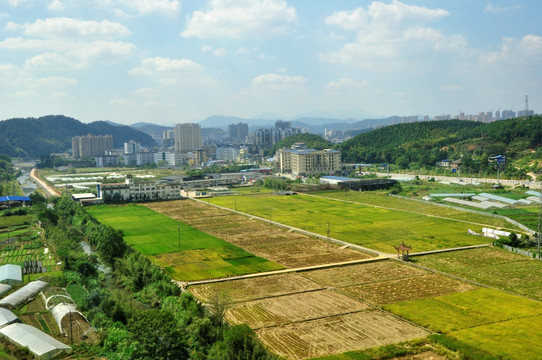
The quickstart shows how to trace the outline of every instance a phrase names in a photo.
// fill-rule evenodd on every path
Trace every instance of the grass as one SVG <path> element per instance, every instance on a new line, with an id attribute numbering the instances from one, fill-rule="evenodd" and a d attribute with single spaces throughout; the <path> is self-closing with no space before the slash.
<path id="1" fill-rule="evenodd" d="M 487 239 L 479 237 L 467 235 L 467 229 L 472 228 L 476 231 L 482 230 L 472 224 L 401 211 L 379 208 L 318 197 L 310 196 L 277 196 L 264 195 L 260 196 L 245 196 L 212 198 L 207 201 L 230 208 L 236 206 L 238 211 L 244 212 L 320 234 L 326 235 L 328 221 L 330 225 L 330 237 L 361 245 L 372 249 L 389 253 L 395 252 L 394 246 L 399 245 L 403 240 L 408 245 L 412 246 L 414 252 L 487 243 Z"/>
<path id="2" fill-rule="evenodd" d="M 486 351 L 494 355 L 514 359 L 536 359 L 537 355 L 542 353 L 542 335 L 532 329 L 538 329 L 542 324 L 542 308 L 538 302 L 491 289 L 480 289 L 472 291 L 413 301 L 391 304 L 383 308 L 434 331 L 443 333 L 469 345 Z"/>
<path id="3" fill-rule="evenodd" d="M 503 219 L 495 218 L 489 215 L 478 214 L 437 205 L 429 202 L 423 202 L 389 196 L 383 191 L 358 192 L 354 191 L 328 191 L 316 193 L 320 196 L 362 203 L 363 204 L 386 207 L 393 209 L 422 214 L 447 218 L 455 220 L 471 222 L 481 224 L 485 224 L 496 227 L 505 227 L 513 229 L 517 229 L 517 227 Z"/>
<path id="4" fill-rule="evenodd" d="M 87 212 L 103 223 L 123 231 L 125 241 L 143 254 L 149 256 L 160 266 L 167 269 L 177 280 L 196 280 L 251 273 L 283 268 L 281 265 L 256 256 L 242 249 L 223 240 L 200 231 L 188 225 L 170 218 L 143 206 L 134 205 L 120 206 L 104 206 L 87 207 Z"/>
<path id="5" fill-rule="evenodd" d="M 525 296 L 542 301 L 542 262 L 497 248 L 481 248 L 463 251 L 422 256 L 413 258 L 418 264 L 447 273 Z"/>

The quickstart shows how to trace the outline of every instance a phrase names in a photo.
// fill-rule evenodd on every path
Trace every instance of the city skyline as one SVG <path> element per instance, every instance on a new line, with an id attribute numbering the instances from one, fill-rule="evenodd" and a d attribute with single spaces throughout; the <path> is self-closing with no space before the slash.
<path id="1" fill-rule="evenodd" d="M 49 114 L 62 114 L 87 122 L 107 120 L 123 124 L 146 122 L 166 125 L 184 122 L 199 122 L 214 114 L 251 119 L 256 117 L 291 119 L 304 116 L 371 118 L 397 115 L 401 116 L 493 112 L 506 110 L 523 111 L 525 95 L 529 95 L 529 108 L 539 112 L 542 100 L 537 94 L 542 93 L 542 35 L 537 22 L 542 6 L 538 1 L 483 1 L 461 2 L 437 1 L 269 1 L 213 0 L 208 2 L 164 0 L 126 0 L 68 1 L 7 0 L 0 5 L 0 82 L 1 86 L 0 118 L 37 117 Z"/>

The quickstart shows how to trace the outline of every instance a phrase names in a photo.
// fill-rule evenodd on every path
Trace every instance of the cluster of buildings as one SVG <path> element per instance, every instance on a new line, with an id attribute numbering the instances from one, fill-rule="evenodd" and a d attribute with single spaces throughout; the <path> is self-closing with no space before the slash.
<path id="1" fill-rule="evenodd" d="M 519 117 L 528 117 L 534 115 L 534 110 L 525 109 L 517 112 L 510 110 L 481 112 L 477 114 L 465 114 L 465 112 L 461 112 L 458 114 L 453 116 L 449 114 L 438 115 L 431 118 L 430 116 L 426 115 L 422 117 L 417 115 L 411 116 L 402 116 L 400 121 L 403 123 L 408 123 L 422 121 L 435 121 L 456 119 L 459 120 L 464 120 L 477 121 L 486 123 L 501 120 Z"/>
<path id="2" fill-rule="evenodd" d="M 293 176 L 311 176 L 325 174 L 339 174 L 342 170 L 341 155 L 340 151 L 329 149 L 322 150 L 306 149 L 302 144 L 294 144 L 293 149 L 282 149 L 277 152 L 275 158 L 275 163 L 277 172 L 283 174 L 290 174 Z"/>
<path id="3" fill-rule="evenodd" d="M 72 138 L 72 154 L 74 158 L 79 158 L 100 156 L 105 155 L 107 151 L 111 151 L 113 148 L 113 139 L 112 135 L 89 135 L 83 136 L 77 136 Z"/>

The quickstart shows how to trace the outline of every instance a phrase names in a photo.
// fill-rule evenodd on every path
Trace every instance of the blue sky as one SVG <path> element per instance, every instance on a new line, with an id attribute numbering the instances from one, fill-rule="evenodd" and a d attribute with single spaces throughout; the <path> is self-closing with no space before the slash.
<path id="1" fill-rule="evenodd" d="M 264 116 L 288 119 L 301 115 L 318 115 L 342 118 L 399 115 L 439 115 L 524 108 L 525 95 L 529 95 L 529 108 L 542 113 L 542 3 L 538 0 L 486 2 L 473 0 L 432 1 L 224 0 L 199 1 L 153 0 L 0 0 L 0 119 L 58 114 L 71 116 L 85 122 L 107 120 L 128 124 L 142 121 L 168 125 L 181 122 L 197 122 L 215 114 L 250 118 Z"/>

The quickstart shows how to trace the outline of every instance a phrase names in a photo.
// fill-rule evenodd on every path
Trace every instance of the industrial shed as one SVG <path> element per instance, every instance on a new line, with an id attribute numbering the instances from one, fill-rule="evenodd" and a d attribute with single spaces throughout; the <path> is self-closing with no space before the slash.
<path id="1" fill-rule="evenodd" d="M 43 281 L 38 280 L 29 283 L 11 294 L 0 300 L 0 306 L 9 309 L 15 308 L 24 303 L 36 295 L 42 290 L 48 286 L 48 283 Z"/>
<path id="2" fill-rule="evenodd" d="M 16 324 L 12 324 L 0 329 L 0 333 L 6 337 L 12 342 L 17 344 L 23 347 L 27 347 L 37 358 L 46 360 L 51 359 L 63 353 L 71 354 L 72 348 L 64 344 L 43 332 L 29 325 L 17 323 Z"/>
<path id="3" fill-rule="evenodd" d="M 0 267 L 0 283 L 3 283 L 11 285 L 20 284 L 23 282 L 22 277 L 22 268 L 17 265 L 8 264 Z"/>

